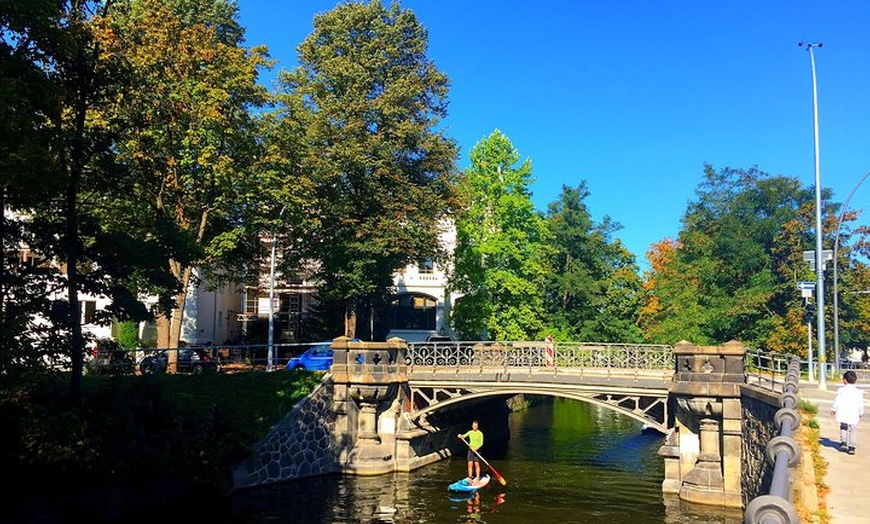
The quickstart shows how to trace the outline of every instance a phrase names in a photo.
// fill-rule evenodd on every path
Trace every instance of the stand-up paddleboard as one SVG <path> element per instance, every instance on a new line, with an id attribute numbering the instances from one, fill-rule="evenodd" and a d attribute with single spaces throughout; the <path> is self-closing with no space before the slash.
<path id="1" fill-rule="evenodd" d="M 484 487 L 489 483 L 490 479 L 489 475 L 483 474 L 478 482 L 472 482 L 467 478 L 462 479 L 449 485 L 448 490 L 456 492 L 473 492 Z"/>

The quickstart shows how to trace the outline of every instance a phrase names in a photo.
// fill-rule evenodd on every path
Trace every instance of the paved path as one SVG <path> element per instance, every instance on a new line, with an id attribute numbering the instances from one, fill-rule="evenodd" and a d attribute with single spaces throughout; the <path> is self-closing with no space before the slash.
<path id="1" fill-rule="evenodd" d="M 823 480 L 830 490 L 827 496 L 827 509 L 833 524 L 870 524 L 870 446 L 870 384 L 861 384 L 859 379 L 859 385 L 865 392 L 865 415 L 860 422 L 856 454 L 852 456 L 838 451 L 839 443 L 839 426 L 831 414 L 830 409 L 837 390 L 841 386 L 840 382 L 828 382 L 826 390 L 820 390 L 817 383 L 801 381 L 799 394 L 800 398 L 818 405 L 817 417 L 820 427 L 820 449 L 822 457 L 828 462 L 827 474 Z"/>

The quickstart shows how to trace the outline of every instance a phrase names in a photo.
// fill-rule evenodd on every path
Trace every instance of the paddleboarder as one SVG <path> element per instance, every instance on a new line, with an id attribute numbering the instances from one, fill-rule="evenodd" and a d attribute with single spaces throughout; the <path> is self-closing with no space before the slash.
<path id="1" fill-rule="evenodd" d="M 480 481 L 481 473 L 480 457 L 477 452 L 484 442 L 484 434 L 478 429 L 479 425 L 477 419 L 471 422 L 471 430 L 463 434 L 459 434 L 459 438 L 466 440 L 469 446 L 467 457 L 468 478 L 470 482 L 476 483 Z"/>

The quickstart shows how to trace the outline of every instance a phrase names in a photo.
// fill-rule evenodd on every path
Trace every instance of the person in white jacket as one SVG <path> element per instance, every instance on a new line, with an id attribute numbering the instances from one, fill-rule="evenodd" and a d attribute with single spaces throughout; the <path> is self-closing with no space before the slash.
<path id="1" fill-rule="evenodd" d="M 839 451 L 854 455 L 856 446 L 859 419 L 863 416 L 864 406 L 863 391 L 856 386 L 857 376 L 854 371 L 850 370 L 843 374 L 843 385 L 838 391 L 831 409 L 832 415 L 836 414 L 836 419 L 840 427 L 840 444 Z"/>

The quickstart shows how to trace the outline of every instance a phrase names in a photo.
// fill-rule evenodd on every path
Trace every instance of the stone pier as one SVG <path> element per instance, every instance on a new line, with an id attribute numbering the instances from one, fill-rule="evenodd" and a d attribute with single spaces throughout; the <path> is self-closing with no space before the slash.
<path id="1" fill-rule="evenodd" d="M 742 504 L 741 489 L 741 452 L 742 442 L 741 419 L 741 386 L 746 383 L 745 368 L 745 347 L 738 342 L 730 342 L 720 346 L 697 346 L 683 340 L 674 347 L 675 363 L 674 382 L 669 391 L 676 405 L 674 427 L 659 452 L 665 459 L 665 477 L 662 490 L 668 493 L 678 493 L 681 499 L 695 503 L 739 508 Z"/>

